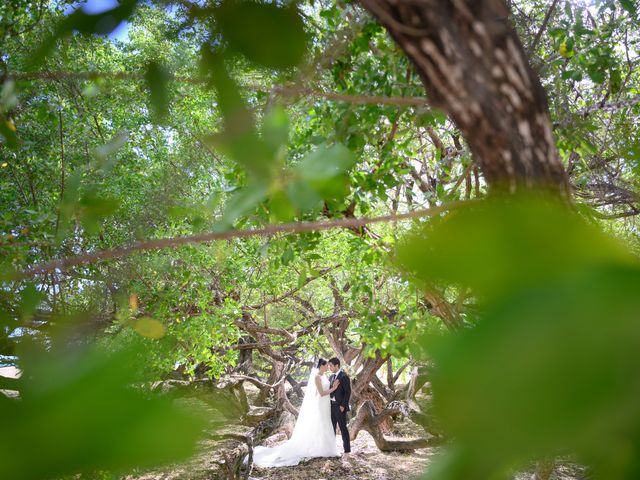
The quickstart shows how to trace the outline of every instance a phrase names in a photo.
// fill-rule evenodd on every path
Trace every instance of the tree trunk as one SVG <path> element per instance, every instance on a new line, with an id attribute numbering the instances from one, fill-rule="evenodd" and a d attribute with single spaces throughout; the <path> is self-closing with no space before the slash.
<path id="1" fill-rule="evenodd" d="M 393 415 L 402 414 L 406 414 L 406 407 L 399 402 L 392 402 L 385 407 L 380 413 L 376 413 L 375 408 L 370 401 L 365 401 L 359 411 L 351 426 L 350 433 L 351 440 L 355 440 L 360 431 L 364 430 L 371 434 L 378 448 L 382 451 L 412 450 L 420 448 L 425 448 L 442 444 L 442 439 L 434 437 L 430 440 L 419 438 L 408 440 L 394 440 L 385 438 L 381 428 L 381 424 Z"/>
<path id="2" fill-rule="evenodd" d="M 559 157 L 551 127 L 546 95 L 536 74 L 529 66 L 527 57 L 515 32 L 508 22 L 508 8 L 503 0 L 360 0 L 360 4 L 376 17 L 407 55 L 420 75 L 427 92 L 427 100 L 432 106 L 444 110 L 463 133 L 492 190 L 516 191 L 523 188 L 542 187 L 557 191 L 568 198 L 569 190 L 567 178 Z"/>
<path id="3" fill-rule="evenodd" d="M 373 413 L 378 413 L 384 410 L 386 403 L 382 396 L 377 391 L 370 387 L 368 387 L 362 391 L 359 397 L 357 405 L 357 416 L 360 416 L 360 411 L 365 404 L 368 404 Z M 391 433 L 393 426 L 393 419 L 390 415 L 378 421 L 377 428 L 379 428 L 382 433 L 387 434 Z"/>
<path id="4" fill-rule="evenodd" d="M 376 356 L 372 358 L 367 358 L 364 362 L 361 370 L 352 381 L 352 386 L 351 401 L 354 403 L 358 403 L 360 397 L 363 391 L 368 388 L 372 378 L 380 368 L 386 361 L 386 357 L 383 357 L 380 353 L 380 351 L 376 351 Z"/>

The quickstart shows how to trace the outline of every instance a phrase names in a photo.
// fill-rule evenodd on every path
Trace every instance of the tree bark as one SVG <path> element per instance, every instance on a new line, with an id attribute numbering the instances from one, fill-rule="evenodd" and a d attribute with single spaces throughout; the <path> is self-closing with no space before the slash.
<path id="1" fill-rule="evenodd" d="M 538 187 L 557 191 L 564 196 L 569 197 L 569 184 L 556 147 L 549 116 L 546 95 L 536 74 L 529 66 L 526 54 L 515 32 L 507 20 L 508 10 L 504 0 L 359 0 L 360 4 L 377 18 L 407 55 L 419 74 L 426 89 L 429 104 L 446 112 L 463 133 L 492 190 L 514 191 Z"/>
<path id="2" fill-rule="evenodd" d="M 382 451 L 388 451 L 411 450 L 439 445 L 442 443 L 442 439 L 435 437 L 430 440 L 422 438 L 418 438 L 409 440 L 392 440 L 385 437 L 381 428 L 381 424 L 391 416 L 399 414 L 405 414 L 406 407 L 399 402 L 392 402 L 385 407 L 380 413 L 376 413 L 373 404 L 369 401 L 365 401 L 359 410 L 357 415 L 352 424 L 350 430 L 351 441 L 355 439 L 360 431 L 364 430 L 371 434 L 378 448 Z"/>

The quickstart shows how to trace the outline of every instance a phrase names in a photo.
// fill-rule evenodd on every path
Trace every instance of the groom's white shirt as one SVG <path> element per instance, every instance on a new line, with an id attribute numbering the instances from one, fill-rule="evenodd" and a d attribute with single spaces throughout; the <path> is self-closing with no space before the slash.
<path id="1" fill-rule="evenodd" d="M 335 375 L 334 380 L 334 381 L 336 380 L 338 376 L 341 371 L 341 369 L 340 369 L 332 375 Z M 333 393 L 330 397 L 331 401 L 335 402 L 336 401 L 334 395 L 333 397 Z"/>

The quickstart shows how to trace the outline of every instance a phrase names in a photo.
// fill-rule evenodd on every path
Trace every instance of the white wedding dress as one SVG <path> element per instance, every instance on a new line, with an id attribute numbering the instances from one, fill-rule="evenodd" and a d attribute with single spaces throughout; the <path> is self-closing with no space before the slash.
<path id="1" fill-rule="evenodd" d="M 272 447 L 257 446 L 254 450 L 253 461 L 256 466 L 260 468 L 290 466 L 297 465 L 303 458 L 322 457 L 330 457 L 339 456 L 336 441 L 335 433 L 332 428 L 330 406 L 330 395 L 320 396 L 316 388 L 315 377 L 319 374 L 318 369 L 313 368 L 307 384 L 304 398 L 300 408 L 299 413 L 291 438 L 282 444 Z M 325 391 L 329 389 L 329 379 L 321 374 L 322 387 Z"/>

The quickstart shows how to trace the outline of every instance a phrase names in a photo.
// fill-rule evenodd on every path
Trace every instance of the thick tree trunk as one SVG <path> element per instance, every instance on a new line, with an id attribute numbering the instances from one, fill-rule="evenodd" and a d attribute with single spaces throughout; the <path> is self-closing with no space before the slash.
<path id="1" fill-rule="evenodd" d="M 357 407 L 357 416 L 359 416 L 361 412 L 360 412 L 364 404 L 368 404 L 374 413 L 382 412 L 387 404 L 381 395 L 377 391 L 370 387 L 368 387 L 362 391 L 358 400 Z M 381 433 L 388 434 L 393 430 L 393 419 L 391 416 L 387 416 L 379 421 L 376 427 L 380 429 Z"/>
<path id="2" fill-rule="evenodd" d="M 507 21 L 508 10 L 504 0 L 359 0 L 360 4 L 376 17 L 412 61 L 426 88 L 428 103 L 445 111 L 462 131 L 491 188 L 513 192 L 522 188 L 543 187 L 558 191 L 565 196 L 569 195 L 568 181 L 559 157 L 551 127 L 546 96 L 538 78 L 528 63 L 526 55 L 516 34 Z"/>
<path id="3" fill-rule="evenodd" d="M 442 439 L 434 437 L 430 440 L 419 438 L 408 440 L 393 440 L 385 437 L 380 425 L 394 415 L 402 414 L 407 415 L 406 408 L 401 402 L 392 402 L 385 407 L 380 413 L 376 413 L 376 409 L 370 401 L 365 401 L 359 411 L 350 428 L 350 438 L 354 441 L 360 431 L 364 430 L 371 434 L 378 448 L 382 451 L 412 450 L 420 448 L 425 448 L 438 445 L 442 443 Z"/>

